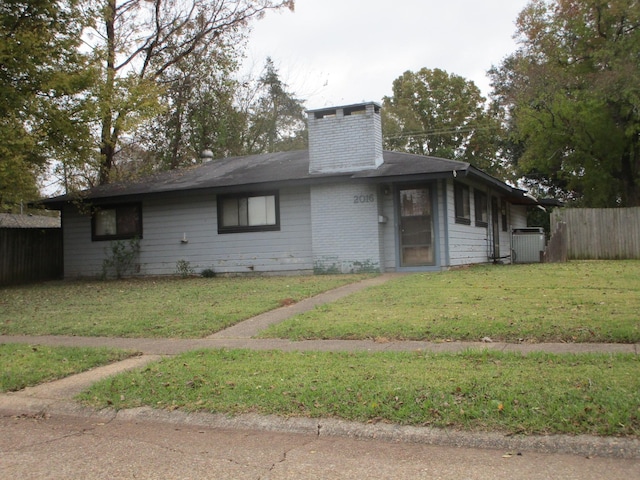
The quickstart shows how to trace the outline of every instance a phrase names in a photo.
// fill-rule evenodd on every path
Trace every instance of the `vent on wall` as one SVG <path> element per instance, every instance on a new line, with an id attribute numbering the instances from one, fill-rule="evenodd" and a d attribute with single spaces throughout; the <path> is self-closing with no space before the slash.
<path id="1" fill-rule="evenodd" d="M 367 113 L 367 109 L 365 104 L 361 104 L 342 108 L 342 115 L 345 116 L 359 115 L 363 115 Z M 320 110 L 314 112 L 314 119 L 333 118 L 337 116 L 337 108 L 328 109 Z M 374 105 L 373 112 L 379 114 L 380 112 L 380 105 Z"/>
<path id="2" fill-rule="evenodd" d="M 317 119 L 321 119 L 329 117 L 336 117 L 337 113 L 338 112 L 334 109 L 335 110 L 326 110 L 318 111 L 314 112 L 314 118 Z"/>

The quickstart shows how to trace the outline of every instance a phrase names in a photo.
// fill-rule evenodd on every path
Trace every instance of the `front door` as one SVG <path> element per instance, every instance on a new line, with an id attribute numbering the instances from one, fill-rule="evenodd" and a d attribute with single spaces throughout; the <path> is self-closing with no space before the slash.
<path id="1" fill-rule="evenodd" d="M 430 187 L 399 188 L 399 219 L 400 261 L 402 267 L 434 265 L 434 237 L 433 220 Z"/>

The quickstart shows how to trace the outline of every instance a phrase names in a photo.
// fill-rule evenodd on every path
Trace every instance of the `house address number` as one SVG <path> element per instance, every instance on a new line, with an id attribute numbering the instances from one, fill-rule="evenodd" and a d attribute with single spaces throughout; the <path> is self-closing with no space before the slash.
<path id="1" fill-rule="evenodd" d="M 372 203 L 376 200 L 374 194 L 362 194 L 360 195 L 354 195 L 354 204 L 367 203 Z"/>

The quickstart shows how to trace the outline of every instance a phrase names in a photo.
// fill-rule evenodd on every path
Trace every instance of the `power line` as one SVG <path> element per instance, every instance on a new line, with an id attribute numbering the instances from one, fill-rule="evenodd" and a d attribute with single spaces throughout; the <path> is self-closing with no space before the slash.
<path id="1" fill-rule="evenodd" d="M 485 127 L 475 127 L 453 128 L 437 130 L 426 131 L 426 130 L 402 133 L 397 135 L 384 136 L 383 138 L 387 140 L 400 139 L 407 137 L 425 137 L 441 135 L 445 135 L 457 133 L 467 133 L 475 131 L 479 131 L 490 130 L 495 127 L 487 126 Z"/>

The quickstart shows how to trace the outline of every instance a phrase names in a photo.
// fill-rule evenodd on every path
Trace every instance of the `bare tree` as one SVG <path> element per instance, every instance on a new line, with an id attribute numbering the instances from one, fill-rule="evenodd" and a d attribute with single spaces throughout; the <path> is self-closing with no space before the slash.
<path id="1" fill-rule="evenodd" d="M 96 25 L 95 46 L 102 63 L 102 79 L 97 94 L 99 109 L 100 139 L 100 153 L 98 172 L 98 183 L 103 184 L 109 182 L 114 165 L 114 158 L 123 135 L 144 120 L 158 114 L 161 110 L 159 99 L 165 86 L 162 81 L 167 72 L 188 58 L 209 57 L 218 49 L 224 49 L 240 44 L 245 37 L 249 21 L 261 17 L 266 11 L 294 7 L 294 0 L 105 0 L 99 13 L 100 22 Z"/>

